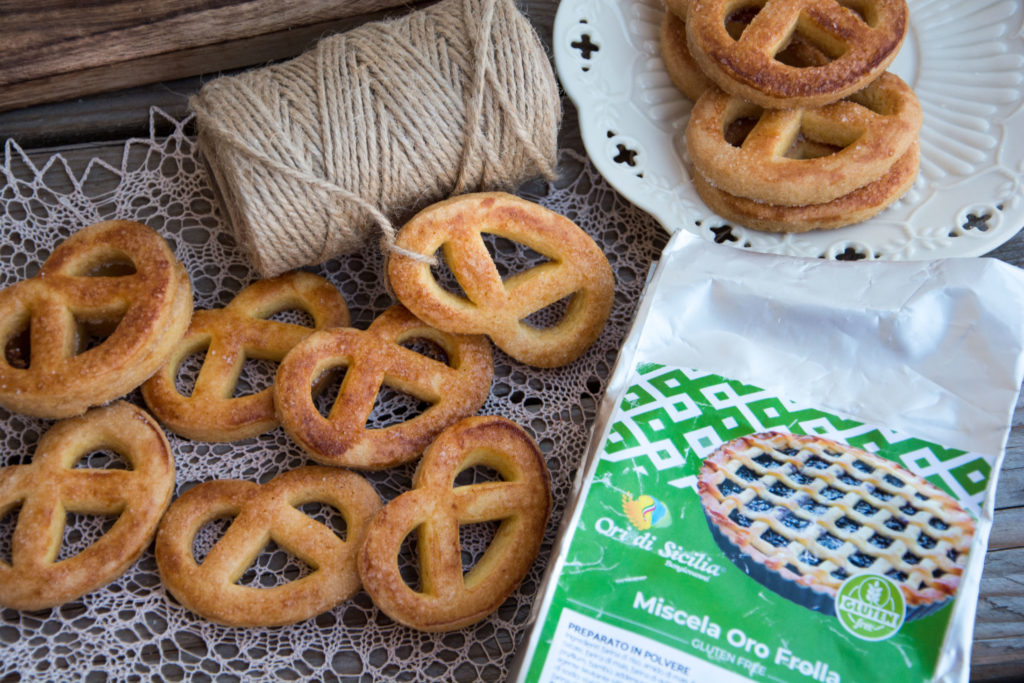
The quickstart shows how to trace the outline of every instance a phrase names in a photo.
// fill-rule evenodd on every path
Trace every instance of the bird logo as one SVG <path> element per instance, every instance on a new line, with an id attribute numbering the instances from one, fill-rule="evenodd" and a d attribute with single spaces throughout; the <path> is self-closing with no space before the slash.
<path id="1" fill-rule="evenodd" d="M 666 506 L 660 501 L 647 494 L 643 494 L 634 499 L 631 493 L 626 492 L 622 497 L 622 508 L 625 515 L 631 524 L 639 530 L 643 531 L 655 527 L 667 527 L 671 521 Z"/>

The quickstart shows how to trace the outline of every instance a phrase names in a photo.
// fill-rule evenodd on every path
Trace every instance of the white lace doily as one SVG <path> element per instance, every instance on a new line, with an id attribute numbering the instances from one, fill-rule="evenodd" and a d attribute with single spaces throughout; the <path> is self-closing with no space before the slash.
<path id="1" fill-rule="evenodd" d="M 127 573 L 106 587 L 60 607 L 37 612 L 0 609 L 0 680 L 140 680 L 189 678 L 193 680 L 503 680 L 533 601 L 589 430 L 619 347 L 628 330 L 650 264 L 666 239 L 656 222 L 616 194 L 586 160 L 568 151 L 560 155 L 560 181 L 530 184 L 522 194 L 573 219 L 602 245 L 617 276 L 615 306 L 603 336 L 581 359 L 562 369 L 541 370 L 520 365 L 495 349 L 495 377 L 491 396 L 480 413 L 504 415 L 529 429 L 545 452 L 551 473 L 555 506 L 542 553 L 522 585 L 494 615 L 474 627 L 446 634 L 425 634 L 400 626 L 378 611 L 364 592 L 317 618 L 284 628 L 234 629 L 210 623 L 178 605 L 163 589 L 150 548 Z M 34 275 L 55 245 L 81 226 L 112 218 L 139 220 L 164 234 L 193 279 L 196 308 L 222 307 L 244 286 L 257 278 L 226 231 L 185 121 L 170 120 L 172 135 L 127 141 L 119 168 L 94 159 L 85 169 L 73 169 L 59 154 L 38 167 L 10 140 L 4 150 L 0 194 L 0 288 Z M 169 436 L 176 456 L 178 494 L 201 481 L 228 477 L 262 482 L 309 461 L 279 428 L 259 438 L 231 444 L 210 444 Z M 336 259 L 317 269 L 341 290 L 352 312 L 354 326 L 363 328 L 392 302 L 383 284 L 383 256 L 372 246 L 362 252 Z M 51 423 L 0 410 L 0 466 L 30 462 L 37 440 Z M 302 574 L 304 567 L 283 550 L 268 548 L 241 582 L 268 587 Z M 111 521 L 69 514 L 62 557 L 82 551 Z M 408 488 L 413 466 L 367 475 L 386 502 Z M 379 406 L 373 418 L 387 424 L 408 409 L 403 396 L 396 394 Z M 0 560 L 9 562 L 15 513 L 0 516 Z M 486 528 L 466 534 L 467 553 L 478 557 L 490 536 Z M 274 370 L 256 364 L 244 372 L 253 388 L 258 389 Z M 513 272 L 535 255 L 502 249 Z M 219 530 L 205 527 L 196 549 L 201 555 Z M 107 466 L 113 458 L 101 453 L 88 456 L 89 466 Z M 156 109 L 152 117 L 169 118 Z"/>

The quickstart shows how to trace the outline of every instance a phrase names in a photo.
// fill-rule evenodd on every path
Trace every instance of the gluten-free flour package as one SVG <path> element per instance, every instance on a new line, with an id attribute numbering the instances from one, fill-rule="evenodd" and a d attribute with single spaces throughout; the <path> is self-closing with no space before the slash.
<path id="1" fill-rule="evenodd" d="M 967 680 L 976 604 L 992 517 L 996 481 L 1022 377 L 1024 272 L 992 259 L 846 263 L 750 253 L 698 240 L 680 232 L 671 239 L 651 281 L 602 403 L 595 428 L 513 678 L 531 681 L 687 682 L 778 681 L 809 682 Z"/>

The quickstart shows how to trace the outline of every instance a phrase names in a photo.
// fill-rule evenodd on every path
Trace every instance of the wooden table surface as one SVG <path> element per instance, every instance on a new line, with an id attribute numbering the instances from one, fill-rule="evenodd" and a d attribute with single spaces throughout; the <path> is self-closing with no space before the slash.
<path id="1" fill-rule="evenodd" d="M 145 63 L 146 55 L 139 53 L 127 68 L 108 70 L 106 86 L 93 72 L 84 88 L 134 85 L 113 91 L 23 107 L 7 93 L 14 93 L 25 102 L 75 95 L 74 78 L 54 78 L 48 94 L 45 72 L 18 73 L 18 66 L 0 58 L 0 84 L 0 107 L 0 129 L 0 139 L 15 139 L 34 161 L 44 160 L 58 152 L 74 167 L 82 168 L 93 157 L 117 163 L 127 137 L 149 135 L 150 107 L 156 106 L 179 120 L 187 115 L 187 98 L 212 76 L 191 76 L 203 62 L 217 69 L 236 68 L 298 54 L 327 31 L 342 30 L 405 8 L 381 10 L 400 2 L 367 0 L 347 3 L 355 11 L 376 10 L 356 16 L 318 15 L 304 25 L 253 36 L 235 35 L 221 47 L 222 60 L 210 58 L 218 54 L 217 43 L 182 45 L 186 57 L 176 62 L 165 54 Z M 988 550 L 976 620 L 971 672 L 971 681 L 1007 681 L 1024 679 L 1024 405 L 1018 402 L 997 491 L 995 521 Z M 550 43 L 557 1 L 528 0 L 520 4 L 545 42 Z M 583 152 L 575 110 L 567 100 L 559 146 Z M 1024 236 L 1019 234 L 989 255 L 1017 266 L 1024 266 Z M 0 20 L 14 16 L 13 3 L 0 0 Z M 138 85 L 132 84 L 148 76 L 161 82 Z M 205 3 L 180 1 L 176 4 L 198 6 Z M 130 75 L 142 65 L 143 75 Z M 113 2 L 118 5 L 147 3 Z"/>

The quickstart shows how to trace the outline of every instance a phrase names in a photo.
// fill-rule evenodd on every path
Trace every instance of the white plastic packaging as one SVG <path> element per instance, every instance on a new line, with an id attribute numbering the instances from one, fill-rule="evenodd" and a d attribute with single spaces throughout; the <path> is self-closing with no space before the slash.
<path id="1" fill-rule="evenodd" d="M 694 463 L 683 467 L 687 458 L 706 457 L 718 443 L 681 447 L 674 466 L 664 450 L 639 465 L 611 457 L 640 376 L 651 367 L 694 369 L 760 388 L 772 396 L 839 415 L 883 432 L 963 450 L 985 473 L 968 472 L 967 488 L 977 484 L 965 505 L 976 518 L 973 540 L 956 596 L 919 657 L 893 639 L 889 645 L 899 651 L 907 680 L 966 681 L 980 579 L 991 526 L 997 478 L 1024 370 L 1024 271 L 987 258 L 908 262 L 839 262 L 760 254 L 717 245 L 677 232 L 669 242 L 654 272 L 607 389 L 535 611 L 513 670 L 513 680 L 559 680 L 572 656 L 588 661 L 608 655 L 603 669 L 613 670 L 616 657 L 638 657 L 629 667 L 647 666 L 646 680 L 659 680 L 659 670 L 670 680 L 700 680 L 709 657 L 718 676 L 737 675 L 753 680 L 840 681 L 844 648 L 870 662 L 871 647 L 823 621 L 822 639 L 838 633 L 835 660 L 826 654 L 793 663 L 802 638 L 788 639 L 785 626 L 777 627 L 777 642 L 765 644 L 762 658 L 735 650 L 744 628 L 767 612 L 749 611 L 746 624 L 722 619 L 721 633 L 707 633 L 709 619 L 693 619 L 689 630 L 659 633 L 640 618 L 616 613 L 615 591 L 637 591 L 634 605 L 655 605 L 647 595 L 660 594 L 679 600 L 674 609 L 715 618 L 706 608 L 686 605 L 689 576 L 705 572 L 696 592 L 720 601 L 765 601 L 765 591 L 754 585 L 750 595 L 716 595 L 717 573 L 736 572 L 728 561 L 680 551 L 691 539 L 676 537 L 693 518 Z M 652 470 L 678 466 L 679 477 L 665 479 L 678 489 L 660 489 L 676 526 L 639 532 L 623 521 L 613 502 L 597 502 L 615 473 L 636 470 L 635 483 L 642 489 Z M 627 559 L 611 567 L 611 546 L 629 545 L 673 558 L 676 574 L 660 582 Z M 949 481 L 966 501 L 965 487 L 958 487 L 949 469 L 929 470 L 926 462 L 918 472 L 936 482 Z M 602 544 L 591 564 L 583 537 L 601 525 Z M 572 583 L 586 571 L 591 583 Z M 634 494 L 623 492 L 623 507 Z M 590 680 L 584 671 L 575 680 Z M 680 569 L 681 557 L 691 565 Z"/>

